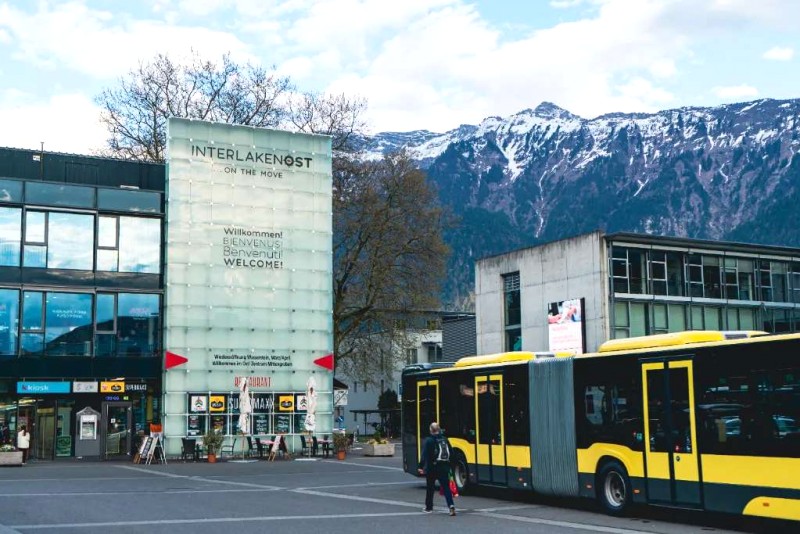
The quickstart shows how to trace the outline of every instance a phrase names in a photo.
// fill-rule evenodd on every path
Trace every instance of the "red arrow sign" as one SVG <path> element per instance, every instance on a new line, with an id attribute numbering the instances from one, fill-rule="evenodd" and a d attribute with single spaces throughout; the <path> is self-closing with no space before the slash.
<path id="1" fill-rule="evenodd" d="M 169 369 L 176 366 L 181 365 L 189 361 L 184 357 L 166 350 L 165 369 Z"/>
<path id="2" fill-rule="evenodd" d="M 329 354 L 313 361 L 313 363 L 331 371 L 335 370 L 334 369 L 334 354 Z"/>

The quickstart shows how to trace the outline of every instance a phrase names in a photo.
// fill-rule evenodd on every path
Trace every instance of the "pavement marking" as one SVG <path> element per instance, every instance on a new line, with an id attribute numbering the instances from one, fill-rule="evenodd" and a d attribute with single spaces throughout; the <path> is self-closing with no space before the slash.
<path id="1" fill-rule="evenodd" d="M 147 469 L 130 466 L 116 466 L 121 469 L 127 469 L 145 473 L 188 480 L 231 485 L 253 488 L 257 488 L 261 490 L 279 490 L 284 488 L 277 486 L 242 482 L 238 482 L 199 476 L 179 475 L 171 473 L 152 471 Z"/>
<path id="2" fill-rule="evenodd" d="M 411 507 L 418 508 L 421 504 L 387 499 L 382 499 L 332 493 L 303 489 L 298 489 L 288 490 L 295 493 L 297 493 L 325 497 L 326 498 L 336 498 L 346 500 L 384 504 L 396 506 Z"/>
<path id="3" fill-rule="evenodd" d="M 0 524 L 0 534 L 21 534 L 19 531 L 12 528 L 7 527 L 2 524 Z"/>
<path id="4" fill-rule="evenodd" d="M 26 530 L 63 529 L 72 528 L 126 527 L 131 526 L 166 525 L 224 523 L 262 522 L 267 521 L 290 521 L 299 520 L 308 521 L 324 519 L 349 519 L 390 517 L 420 515 L 420 512 L 386 512 L 382 513 L 342 514 L 307 515 L 295 516 L 271 516 L 249 517 L 209 518 L 187 519 L 167 519 L 119 522 L 73 523 L 53 524 L 12 525 L 11 528 Z"/>
<path id="5" fill-rule="evenodd" d="M 13 479 L 0 479 L 0 482 L 4 483 L 19 483 L 21 482 L 26 483 L 49 482 L 55 481 L 59 482 L 67 480 L 78 482 L 112 481 L 135 480 L 145 480 L 141 477 L 113 477 L 69 478 L 69 479 L 62 477 L 60 478 L 35 478 Z"/>
<path id="6" fill-rule="evenodd" d="M 474 512 L 478 515 L 499 519 L 552 526 L 557 527 L 567 528 L 612 534 L 652 534 L 652 532 L 613 527 L 609 527 L 564 521 L 543 519 L 544 518 L 536 518 L 486 512 L 482 513 Z"/>
<path id="7" fill-rule="evenodd" d="M 6 494 L 0 493 L 0 498 L 31 497 L 63 497 L 86 496 L 125 495 L 130 495 L 142 493 L 140 490 L 131 490 L 127 491 L 82 492 L 40 493 L 10 493 Z M 252 488 L 244 489 L 233 488 L 231 489 L 211 489 L 207 490 L 197 489 L 167 490 L 147 490 L 145 493 L 156 495 L 165 494 L 186 494 L 207 493 L 211 494 L 222 493 L 247 493 L 251 492 L 255 493 L 276 491 L 283 488 Z"/>
<path id="8" fill-rule="evenodd" d="M 325 462 L 340 464 L 349 465 L 353 465 L 361 467 L 366 467 L 403 472 L 404 470 L 401 468 L 384 466 L 374 465 L 367 464 L 354 462 L 334 460 L 322 460 Z"/>
<path id="9" fill-rule="evenodd" d="M 371 482 L 358 484 L 349 484 L 337 485 L 319 486 L 295 488 L 294 491 L 301 490 L 309 490 L 332 489 L 354 487 L 361 487 L 359 488 L 374 486 L 399 485 L 416 485 L 421 483 L 418 481 L 405 481 L 401 482 L 391 482 L 375 483 Z M 486 510 L 490 512 L 494 510 Z"/>
<path id="10" fill-rule="evenodd" d="M 507 506 L 475 509 L 474 512 L 479 513 L 488 513 L 502 511 L 506 511 L 524 509 L 531 509 L 542 508 L 542 505 L 518 505 L 514 506 Z"/>
<path id="11" fill-rule="evenodd" d="M 166 472 L 156 471 L 149 469 L 139 467 L 129 466 L 124 466 L 118 465 L 114 467 L 121 469 L 125 469 L 133 471 L 145 473 L 153 475 L 175 478 L 180 478 L 185 479 L 190 477 L 186 475 L 180 475 Z"/>

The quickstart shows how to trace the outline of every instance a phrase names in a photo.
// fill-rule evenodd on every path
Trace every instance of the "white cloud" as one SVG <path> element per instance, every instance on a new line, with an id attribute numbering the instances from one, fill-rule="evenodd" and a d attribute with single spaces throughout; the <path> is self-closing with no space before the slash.
<path id="1" fill-rule="evenodd" d="M 734 86 L 719 86 L 712 88 L 712 93 L 717 97 L 724 100 L 732 100 L 754 98 L 758 96 L 759 92 L 755 87 L 745 84 L 742 84 Z"/>
<path id="2" fill-rule="evenodd" d="M 217 58 L 227 51 L 239 58 L 252 59 L 248 46 L 232 33 L 195 26 L 173 26 L 159 20 L 136 20 L 122 14 L 90 9 L 81 2 L 68 2 L 51 7 L 47 4 L 40 4 L 37 12 L 31 13 L 0 5 L 0 26 L 12 35 L 18 47 L 11 57 L 19 61 L 32 62 L 42 68 L 54 69 L 66 67 L 97 78 L 113 78 L 125 73 L 141 61 L 150 59 L 159 53 L 186 55 L 192 48 L 208 58 Z"/>
<path id="3" fill-rule="evenodd" d="M 762 56 L 764 59 L 776 61 L 789 61 L 793 59 L 794 55 L 794 49 L 790 47 L 782 47 L 776 46 L 766 51 Z"/>
<path id="4" fill-rule="evenodd" d="M 34 149 L 38 149 L 42 141 L 46 150 L 73 153 L 87 153 L 90 149 L 103 147 L 106 136 L 106 132 L 99 122 L 99 110 L 88 97 L 81 94 L 57 94 L 44 101 L 39 101 L 30 95 L 14 89 L 9 89 L 0 94 L 0 124 L 11 124 L 14 128 L 0 128 L 0 146 Z"/>

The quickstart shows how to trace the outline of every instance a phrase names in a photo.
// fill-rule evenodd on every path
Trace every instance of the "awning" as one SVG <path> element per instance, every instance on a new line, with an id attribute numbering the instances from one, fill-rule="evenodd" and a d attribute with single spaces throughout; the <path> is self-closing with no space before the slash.
<path id="1" fill-rule="evenodd" d="M 333 388 L 334 390 L 341 389 L 345 389 L 349 390 L 349 386 L 346 384 L 335 378 L 333 380 Z"/>

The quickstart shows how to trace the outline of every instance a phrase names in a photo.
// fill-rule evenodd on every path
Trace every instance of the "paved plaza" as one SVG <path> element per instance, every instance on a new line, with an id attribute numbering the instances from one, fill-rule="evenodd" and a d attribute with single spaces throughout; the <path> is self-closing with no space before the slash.
<path id="1" fill-rule="evenodd" d="M 632 518 L 612 518 L 598 512 L 592 503 L 572 500 L 552 501 L 495 489 L 457 498 L 458 516 L 448 517 L 442 496 L 435 496 L 436 514 L 421 514 L 425 491 L 423 481 L 402 472 L 400 456 L 389 458 L 365 458 L 356 449 L 343 461 L 326 459 L 237 462 L 225 461 L 215 464 L 169 461 L 168 465 L 137 465 L 119 462 L 32 462 L 25 466 L 0 469 L 0 534 L 37 531 L 56 532 L 173 533 L 223 532 L 236 533 L 279 532 L 453 532 L 466 533 L 511 532 L 569 534 L 602 533 L 611 534 L 741 532 L 777 532 L 786 526 L 769 524 L 769 528 L 737 518 L 725 518 L 695 513 L 652 509 L 636 510 Z"/>

